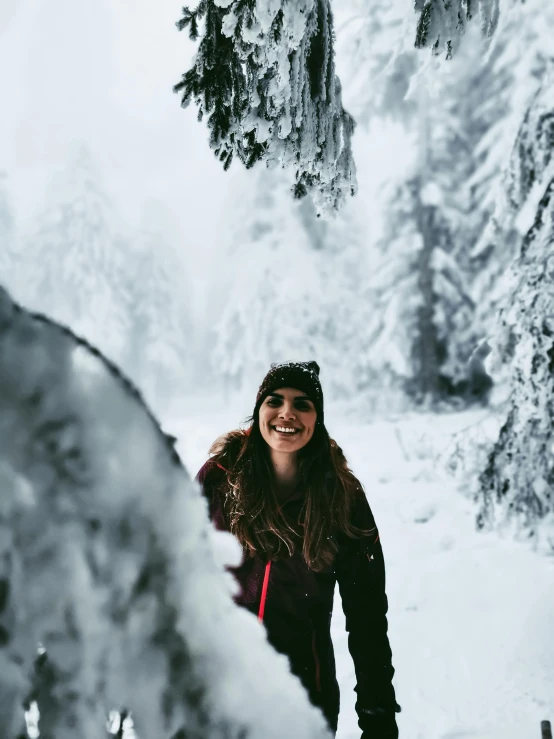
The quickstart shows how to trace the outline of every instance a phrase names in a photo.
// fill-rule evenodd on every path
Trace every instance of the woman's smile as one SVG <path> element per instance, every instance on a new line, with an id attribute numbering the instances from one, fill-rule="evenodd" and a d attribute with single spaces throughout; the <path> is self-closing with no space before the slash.
<path id="1" fill-rule="evenodd" d="M 290 436 L 295 434 L 299 432 L 299 429 L 298 429 L 294 427 L 289 427 L 277 425 L 276 426 L 272 426 L 273 430 L 281 434 L 288 435 Z"/>

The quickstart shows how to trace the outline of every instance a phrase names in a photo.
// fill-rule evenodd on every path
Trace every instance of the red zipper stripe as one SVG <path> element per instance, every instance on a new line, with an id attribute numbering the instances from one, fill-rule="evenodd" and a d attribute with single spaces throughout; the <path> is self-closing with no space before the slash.
<path id="1" fill-rule="evenodd" d="M 259 622 L 263 622 L 268 587 L 271 565 L 271 560 L 266 564 L 263 583 L 258 616 Z"/>

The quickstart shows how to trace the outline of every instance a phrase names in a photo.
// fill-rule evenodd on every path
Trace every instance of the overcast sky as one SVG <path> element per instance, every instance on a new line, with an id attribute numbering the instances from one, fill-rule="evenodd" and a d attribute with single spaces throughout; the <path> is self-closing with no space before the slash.
<path id="1" fill-rule="evenodd" d="M 194 107 L 183 111 L 172 89 L 189 62 L 193 48 L 185 33 L 179 33 L 174 25 L 181 13 L 182 2 L 173 0 L 94 0 L 1 0 L 0 5 L 0 88 L 2 92 L 0 122 L 0 169 L 6 169 L 22 226 L 31 215 L 55 169 L 62 166 L 70 145 L 85 139 L 99 163 L 108 189 L 115 197 L 125 219 L 138 222 L 137 213 L 146 199 L 155 198 L 165 202 L 182 225 L 187 241 L 183 248 L 196 250 L 199 261 L 213 246 L 217 237 L 218 214 L 225 211 L 223 207 L 232 182 L 245 175 L 236 167 L 232 173 L 224 173 L 207 144 L 207 129 L 197 121 Z"/>

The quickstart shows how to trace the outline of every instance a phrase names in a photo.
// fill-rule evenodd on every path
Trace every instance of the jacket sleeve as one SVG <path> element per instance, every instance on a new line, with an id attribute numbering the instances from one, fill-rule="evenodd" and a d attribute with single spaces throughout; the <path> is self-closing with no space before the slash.
<path id="1" fill-rule="evenodd" d="M 359 725 L 363 733 L 362 739 L 397 739 L 398 733 L 395 714 L 401 710 L 396 701 L 392 680 L 394 673 L 391 650 L 387 632 L 388 627 L 387 618 L 388 603 L 385 588 L 385 569 L 383 553 L 376 524 L 364 493 L 361 489 L 353 507 L 351 520 L 354 525 L 370 532 L 360 539 L 348 539 L 342 544 L 337 559 L 336 573 L 346 621 L 349 650 L 353 659 L 357 683 L 355 690 L 357 694 L 356 707 Z"/>

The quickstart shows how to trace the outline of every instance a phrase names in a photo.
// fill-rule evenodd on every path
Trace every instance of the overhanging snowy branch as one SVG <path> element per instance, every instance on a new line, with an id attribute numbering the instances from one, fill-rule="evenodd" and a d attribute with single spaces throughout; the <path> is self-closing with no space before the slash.
<path id="1" fill-rule="evenodd" d="M 500 9 L 500 0 L 415 0 L 415 9 L 419 14 L 416 32 L 415 47 L 420 48 L 432 48 L 433 52 L 440 53 L 444 48 L 447 58 L 451 58 L 456 49 L 468 23 L 473 19 L 474 15 L 478 15 L 482 35 L 487 38 L 491 37 L 494 33 L 498 24 Z"/>
<path id="2" fill-rule="evenodd" d="M 227 170 L 235 155 L 247 168 L 259 161 L 278 164 L 294 171 L 293 191 L 298 198 L 310 192 L 319 208 L 339 208 L 347 195 L 356 192 L 355 170 L 350 144 L 355 122 L 342 106 L 341 86 L 335 72 L 333 42 L 333 21 L 329 0 L 201 0 L 196 9 L 183 8 L 183 18 L 176 24 L 180 31 L 188 27 L 191 40 L 201 39 L 194 63 L 174 89 L 181 94 L 183 108 L 193 100 L 199 109 L 199 120 L 206 116 L 210 134 L 210 145 Z"/>

